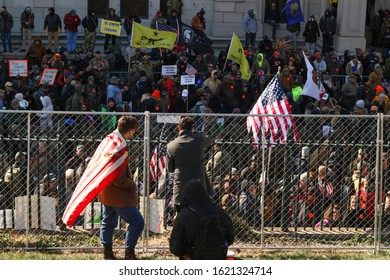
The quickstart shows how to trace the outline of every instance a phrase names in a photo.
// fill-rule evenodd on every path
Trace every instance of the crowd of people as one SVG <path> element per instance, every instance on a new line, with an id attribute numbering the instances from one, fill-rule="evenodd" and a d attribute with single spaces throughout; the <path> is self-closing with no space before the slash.
<path id="1" fill-rule="evenodd" d="M 185 46 L 176 46 L 172 50 L 162 49 L 133 49 L 129 44 L 123 51 L 113 35 L 106 35 L 103 52 L 95 50 L 96 30 L 99 20 L 93 11 L 81 20 L 73 8 L 63 19 L 67 36 L 67 46 L 58 46 L 58 35 L 62 27 L 62 20 L 51 7 L 43 25 L 48 36 L 48 46 L 43 46 L 41 37 L 36 37 L 31 44 L 31 31 L 34 27 L 34 14 L 29 6 L 23 12 L 24 45 L 30 69 L 29 77 L 8 77 L 8 64 L 0 53 L 0 107 L 7 111 L 18 110 L 34 110 L 41 111 L 33 120 L 38 127 L 37 133 L 46 134 L 54 127 L 53 116 L 46 112 L 59 111 L 76 112 L 83 111 L 188 113 L 209 113 L 220 114 L 249 113 L 273 76 L 278 75 L 293 114 L 332 115 L 351 115 L 388 114 L 390 109 L 389 89 L 390 59 L 386 43 L 380 48 L 346 50 L 341 56 L 331 47 L 335 28 L 334 17 L 328 9 L 318 25 L 312 15 L 304 28 L 305 46 L 300 52 L 290 34 L 298 31 L 285 30 L 287 35 L 277 40 L 273 31 L 272 40 L 265 35 L 256 47 L 256 11 L 250 9 L 243 22 L 246 29 L 245 52 L 252 74 L 250 80 L 244 80 L 238 62 L 227 60 L 228 46 L 216 56 L 212 49 L 207 53 L 194 53 Z M 288 221 L 295 221 L 294 225 L 322 227 L 340 225 L 346 221 L 350 227 L 371 225 L 373 214 L 374 175 L 373 160 L 364 156 L 365 151 L 361 149 L 356 160 L 347 168 L 340 166 L 337 158 L 327 157 L 316 166 L 309 166 L 307 153 L 303 152 L 291 182 L 283 184 L 291 186 L 288 196 Z M 202 178 L 201 182 L 204 186 L 211 182 L 214 201 L 222 207 L 232 209 L 243 216 L 253 227 L 258 227 L 260 220 L 260 193 L 263 185 L 267 187 L 277 181 L 275 176 L 274 181 L 261 182 L 259 158 L 253 157 L 237 165 L 237 152 L 217 144 L 210 150 L 209 161 L 202 163 L 200 173 L 206 170 L 207 178 Z M 49 148 L 45 141 L 38 141 L 36 158 L 32 159 L 30 173 L 36 188 L 33 192 L 55 196 L 56 172 L 50 167 Z M 327 92 L 319 101 L 301 94 L 307 74 L 303 54 L 309 58 Z M 272 185 L 265 201 L 265 220 L 268 225 L 280 225 L 282 191 Z M 341 121 L 337 123 L 327 119 L 320 119 L 319 127 L 329 127 L 326 133 L 320 132 L 304 121 L 298 123 L 300 129 L 311 128 L 302 138 L 314 137 L 320 142 L 340 136 Z M 76 152 L 66 165 L 66 181 L 73 185 L 80 177 L 87 163 L 82 152 L 85 147 L 77 145 Z M 26 159 L 24 151 L 16 150 L 10 156 L 15 159 L 11 168 L 5 171 L 4 183 L 9 184 L 13 180 L 24 183 Z M 21 129 L 27 120 L 3 112 L 1 116 L 2 136 L 22 135 L 20 130 L 16 135 L 15 124 Z M 174 26 L 182 13 L 173 7 L 166 19 L 159 10 L 153 21 Z M 186 73 L 189 64 L 196 70 L 195 86 L 180 85 L 180 76 Z M 45 68 L 58 69 L 53 85 L 39 83 Z M 131 38 L 131 22 L 142 22 L 138 16 L 131 14 L 124 21 L 127 38 Z M 77 47 L 80 43 L 77 39 L 78 25 L 84 26 L 84 53 L 80 54 Z M 207 27 L 203 9 L 193 19 L 193 26 L 201 24 L 200 29 Z M 160 75 L 163 65 L 177 65 L 177 75 Z M 70 113 L 67 121 L 84 124 L 93 119 L 73 117 Z M 115 10 L 110 7 L 107 19 L 121 21 Z M 277 16 L 266 19 L 274 28 L 279 28 Z M 323 50 L 317 50 L 316 39 L 321 36 L 324 42 Z M 3 39 L 3 51 L 13 51 L 10 39 L 7 47 Z M 18 195 L 23 194 L 21 183 L 16 189 Z M 387 169 L 387 157 L 383 157 L 383 168 Z M 172 146 L 168 151 L 171 161 L 173 156 Z M 175 165 L 171 162 L 170 172 L 175 172 Z M 329 160 L 333 161 L 334 168 L 329 168 Z M 384 34 L 382 42 L 387 42 L 388 36 Z M 175 204 L 179 211 L 180 207 L 176 200 Z M 85 131 L 81 129 L 76 132 L 81 134 Z M 71 191 L 65 196 L 70 199 Z M 353 154 L 353 150 L 349 150 L 348 155 Z M 5 17 L 0 17 L 1 24 Z"/>

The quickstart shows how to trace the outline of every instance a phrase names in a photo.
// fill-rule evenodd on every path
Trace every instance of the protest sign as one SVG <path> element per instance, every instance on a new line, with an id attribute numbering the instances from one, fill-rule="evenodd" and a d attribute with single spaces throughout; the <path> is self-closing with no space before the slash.
<path id="1" fill-rule="evenodd" d="M 56 69 L 51 69 L 48 68 L 44 69 L 40 82 L 40 84 L 48 83 L 50 85 L 54 85 L 55 80 L 56 76 L 58 70 Z"/>
<path id="2" fill-rule="evenodd" d="M 181 77 L 181 85 L 194 85 L 195 83 L 195 76 L 183 75 Z"/>
<path id="3" fill-rule="evenodd" d="M 18 77 L 16 76 L 24 77 L 28 77 L 28 61 L 26 60 L 10 60 L 8 61 L 9 71 L 9 77 Z"/>
<path id="4" fill-rule="evenodd" d="M 104 34 L 112 35 L 116 36 L 120 36 L 121 32 L 121 23 L 119 22 L 103 19 L 101 25 L 101 27 L 100 32 Z"/>
<path id="5" fill-rule="evenodd" d="M 177 66 L 175 65 L 163 65 L 162 68 L 162 74 L 163 76 L 167 76 L 176 75 L 177 73 Z"/>

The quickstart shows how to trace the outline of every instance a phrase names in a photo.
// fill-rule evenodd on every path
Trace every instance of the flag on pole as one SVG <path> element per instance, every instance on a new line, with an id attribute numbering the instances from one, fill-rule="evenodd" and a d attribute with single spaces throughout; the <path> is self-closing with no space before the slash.
<path id="1" fill-rule="evenodd" d="M 291 115 L 291 111 L 290 106 L 284 93 L 278 77 L 279 76 L 275 75 L 255 104 L 247 118 L 247 128 L 248 132 L 252 131 L 253 134 L 252 139 L 254 143 L 259 143 L 259 134 L 260 132 L 262 144 L 269 143 L 273 144 L 278 142 L 285 143 L 287 139 L 287 133 L 291 126 L 294 132 L 294 138 L 296 142 L 299 138 L 294 118 Z M 270 114 L 279 115 L 285 115 L 283 116 L 266 116 Z M 260 116 L 252 116 L 254 115 L 262 115 Z"/>
<path id="2" fill-rule="evenodd" d="M 252 73 L 247 59 L 246 58 L 241 42 L 237 35 L 234 32 L 230 43 L 230 45 L 229 50 L 227 55 L 227 59 L 234 61 L 240 65 L 240 70 L 242 73 L 242 79 L 249 80 L 251 76 Z"/>
<path id="3" fill-rule="evenodd" d="M 62 217 L 63 222 L 68 226 L 72 226 L 80 214 L 84 209 L 99 193 L 102 190 L 114 181 L 125 169 L 128 163 L 128 151 L 126 141 L 117 129 L 103 139 L 91 159 L 88 165 L 75 189 Z"/>
<path id="4" fill-rule="evenodd" d="M 302 90 L 302 95 L 304 95 L 312 97 L 317 100 L 320 100 L 322 97 L 326 92 L 326 91 L 320 80 L 318 79 L 316 70 L 314 68 L 310 62 L 304 52 L 303 54 L 307 70 L 307 79 L 305 84 Z"/>
<path id="5" fill-rule="evenodd" d="M 197 29 L 185 24 L 181 22 L 179 24 L 179 45 L 185 46 L 193 51 L 193 52 L 198 53 L 206 53 L 212 49 L 212 47 L 213 41 L 208 38 L 205 33 Z"/>
<path id="6" fill-rule="evenodd" d="M 302 22 L 305 20 L 304 19 L 301 7 L 300 2 L 299 0 L 288 0 L 286 3 L 284 8 L 288 25 L 291 25 L 298 22 Z"/>
<path id="7" fill-rule="evenodd" d="M 141 48 L 165 48 L 171 50 L 173 49 L 176 42 L 177 36 L 179 34 L 172 32 L 162 31 L 142 26 L 141 24 L 134 22 L 133 25 L 133 29 L 131 41 L 131 46 Z"/>
<path id="8" fill-rule="evenodd" d="M 192 65 L 188 64 L 187 63 L 187 67 L 185 73 L 192 77 L 197 73 L 197 71 Z"/>
<path id="9" fill-rule="evenodd" d="M 157 22 L 156 24 L 157 30 L 171 32 L 177 33 L 178 31 L 178 30 L 168 25 Z"/>
<path id="10" fill-rule="evenodd" d="M 164 178 L 164 182 L 166 176 L 167 166 L 166 145 L 161 145 L 160 147 L 156 147 L 153 152 L 150 162 L 150 175 L 151 181 L 157 182 L 161 180 L 160 179 Z"/>

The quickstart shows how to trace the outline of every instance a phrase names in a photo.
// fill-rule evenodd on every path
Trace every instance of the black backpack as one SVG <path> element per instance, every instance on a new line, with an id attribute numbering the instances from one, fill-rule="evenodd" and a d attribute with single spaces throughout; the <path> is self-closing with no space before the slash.
<path id="1" fill-rule="evenodd" d="M 197 228 L 197 232 L 195 241 L 195 245 L 192 249 L 192 259 L 197 260 L 222 260 L 226 259 L 227 250 L 227 246 L 225 246 L 226 239 L 225 236 L 225 230 L 222 224 L 221 217 L 217 215 L 216 210 L 215 204 L 212 212 L 207 212 L 202 215 L 194 209 L 190 207 L 188 209 L 199 217 L 199 220 Z"/>

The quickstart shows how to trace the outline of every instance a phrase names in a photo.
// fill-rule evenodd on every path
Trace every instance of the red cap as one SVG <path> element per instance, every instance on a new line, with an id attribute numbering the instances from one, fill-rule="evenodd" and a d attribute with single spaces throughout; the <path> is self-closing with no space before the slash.
<path id="1" fill-rule="evenodd" d="M 384 91 L 384 88 L 382 86 L 378 85 L 376 88 L 376 93 L 380 93 Z"/>

